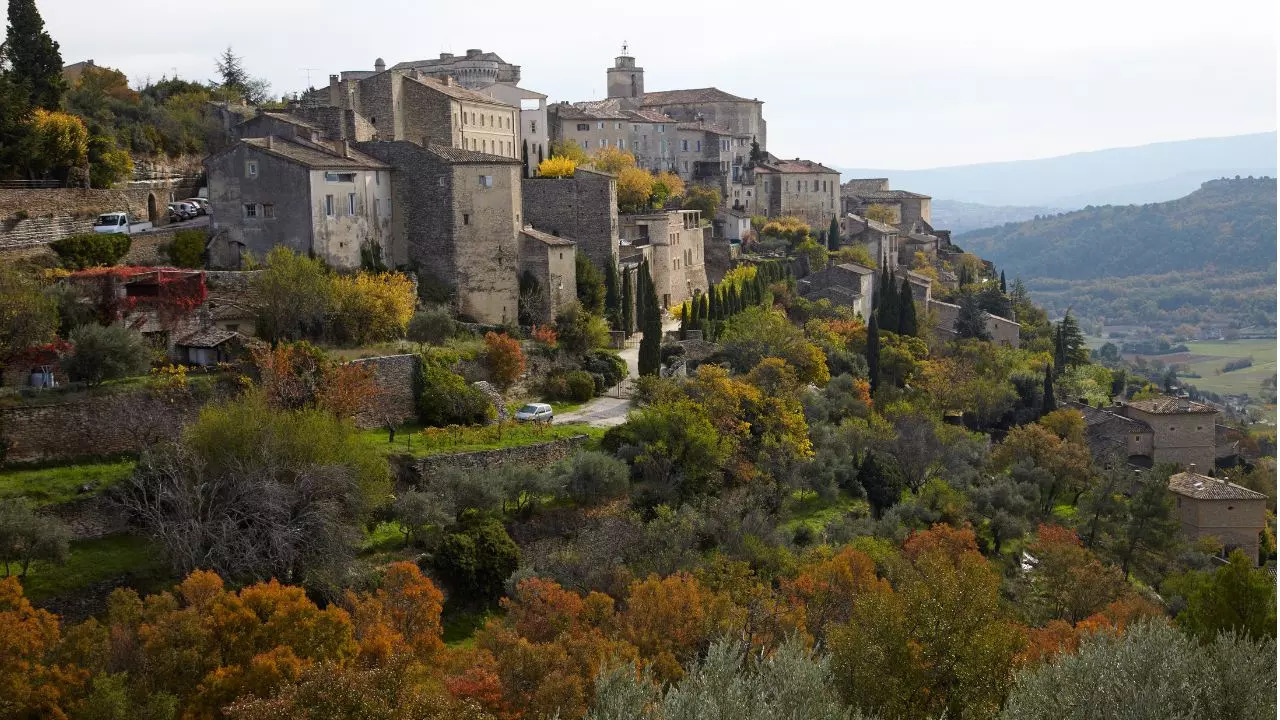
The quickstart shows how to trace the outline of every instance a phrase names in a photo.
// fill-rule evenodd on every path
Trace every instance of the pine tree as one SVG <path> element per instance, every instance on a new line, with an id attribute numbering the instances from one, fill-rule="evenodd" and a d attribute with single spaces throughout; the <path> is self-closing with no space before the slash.
<path id="1" fill-rule="evenodd" d="M 872 313 L 867 328 L 866 357 L 870 389 L 873 396 L 879 385 L 879 332 L 877 320 L 877 313 Z"/>
<path id="2" fill-rule="evenodd" d="M 915 337 L 918 333 L 918 324 L 914 299 L 911 286 L 908 280 L 905 276 L 902 281 L 898 302 L 898 332 L 903 335 Z"/>
<path id="3" fill-rule="evenodd" d="M 873 517 L 880 518 L 884 511 L 896 504 L 901 494 L 902 489 L 895 474 L 889 472 L 885 462 L 878 460 L 874 451 L 866 451 L 857 474 L 857 481 L 862 487 L 866 495 Z"/>
<path id="4" fill-rule="evenodd" d="M 827 234 L 828 248 L 831 252 L 835 252 L 840 249 L 841 239 L 839 223 L 836 215 L 833 214 Z"/>
<path id="5" fill-rule="evenodd" d="M 3 53 L 9 64 L 8 76 L 13 83 L 27 91 L 27 107 L 58 110 L 62 96 L 66 90 L 66 82 L 62 75 L 63 63 L 58 44 L 49 35 L 34 0 L 9 0 L 7 34 L 3 47 Z"/>
<path id="6" fill-rule="evenodd" d="M 1001 270 L 1000 275 L 1000 290 L 1002 294 L 1007 294 L 1006 281 L 1005 274 L 1003 270 Z"/>
<path id="7" fill-rule="evenodd" d="M 961 294 L 957 302 L 959 309 L 954 329 L 959 338 L 971 338 L 990 341 L 991 337 L 986 328 L 986 319 L 977 297 L 973 292 L 968 291 Z"/>
<path id="8" fill-rule="evenodd" d="M 618 329 L 621 324 L 621 299 L 619 291 L 619 285 L 618 270 L 616 260 L 611 258 L 606 270 L 605 279 L 605 291 L 604 310 L 606 319 L 614 329 Z"/>
<path id="9" fill-rule="evenodd" d="M 622 300 L 621 315 L 622 325 L 621 329 L 624 333 L 629 338 L 635 327 L 634 318 L 635 302 L 630 271 L 624 270 L 622 274 Z"/>
<path id="10" fill-rule="evenodd" d="M 641 272 L 639 284 L 642 289 L 641 295 L 642 305 L 642 337 L 639 350 L 638 371 L 640 375 L 658 375 L 661 364 L 661 319 L 656 290 L 651 277 L 647 260 L 641 263 Z"/>
<path id="11" fill-rule="evenodd" d="M 1042 410 L 1041 414 L 1042 416 L 1056 410 L 1055 392 L 1053 382 L 1053 365 L 1047 363 L 1045 367 L 1043 389 Z"/>
<path id="12" fill-rule="evenodd" d="M 890 332 L 899 332 L 898 323 L 899 312 L 898 293 L 893 281 L 893 276 L 888 272 L 887 264 L 882 270 L 882 282 L 881 293 L 882 297 L 879 309 L 879 321 L 881 329 Z"/>

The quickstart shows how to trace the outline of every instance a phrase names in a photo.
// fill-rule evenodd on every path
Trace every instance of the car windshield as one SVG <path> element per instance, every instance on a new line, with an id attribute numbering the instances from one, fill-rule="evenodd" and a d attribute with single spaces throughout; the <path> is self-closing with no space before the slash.
<path id="1" fill-rule="evenodd" d="M 96 225 L 100 226 L 104 226 L 121 224 L 119 220 L 122 216 L 106 214 L 108 215 L 100 215 L 97 220 Z"/>
<path id="2" fill-rule="evenodd" d="M 525 413 L 535 413 L 541 409 L 537 406 L 532 404 L 527 404 L 520 409 L 520 412 Z"/>

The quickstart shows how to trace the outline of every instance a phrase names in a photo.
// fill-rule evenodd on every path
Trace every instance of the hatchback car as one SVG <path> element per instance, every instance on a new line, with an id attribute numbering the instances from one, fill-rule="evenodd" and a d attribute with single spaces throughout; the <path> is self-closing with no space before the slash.
<path id="1" fill-rule="evenodd" d="M 207 215 L 209 210 L 209 201 L 204 198 L 196 197 L 183 200 L 182 202 L 192 205 L 196 210 L 198 215 Z"/>
<path id="2" fill-rule="evenodd" d="M 531 403 L 525 405 L 516 412 L 515 417 L 516 421 L 521 422 L 551 422 L 553 418 L 553 410 L 549 404 L 541 403 Z"/>

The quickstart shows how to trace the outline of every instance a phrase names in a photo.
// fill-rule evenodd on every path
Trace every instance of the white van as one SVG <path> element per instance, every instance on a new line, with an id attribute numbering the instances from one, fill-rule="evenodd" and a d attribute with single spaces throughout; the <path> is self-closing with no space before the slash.
<path id="1" fill-rule="evenodd" d="M 121 234 L 134 234 L 152 228 L 152 223 L 148 222 L 138 223 L 125 212 L 112 212 L 99 215 L 95 221 L 93 228 L 94 233 Z"/>

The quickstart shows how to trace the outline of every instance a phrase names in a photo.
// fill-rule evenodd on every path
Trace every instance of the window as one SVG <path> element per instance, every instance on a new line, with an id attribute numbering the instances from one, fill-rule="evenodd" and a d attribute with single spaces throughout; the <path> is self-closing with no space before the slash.
<path id="1" fill-rule="evenodd" d="M 602 121 L 598 121 L 597 125 L 597 129 L 604 129 L 604 122 Z"/>
<path id="2" fill-rule="evenodd" d="M 248 219 L 258 218 L 257 205 L 252 203 L 246 203 L 244 206 L 244 217 Z"/>
<path id="3" fill-rule="evenodd" d="M 375 181 L 375 185 L 380 186 L 380 173 L 379 171 L 375 171 L 374 175 Z"/>
<path id="4" fill-rule="evenodd" d="M 486 118 L 484 114 L 480 114 L 480 127 L 484 127 L 486 123 Z"/>
<path id="5" fill-rule="evenodd" d="M 274 204 L 270 203 L 262 204 L 262 214 L 263 218 L 270 219 L 275 218 Z"/>
<path id="6" fill-rule="evenodd" d="M 619 122 L 615 122 L 615 129 L 622 129 L 623 123 Z"/>
<path id="7" fill-rule="evenodd" d="M 374 198 L 374 216 L 379 218 L 382 217 L 381 200 L 378 198 Z"/>
<path id="8" fill-rule="evenodd" d="M 334 195 L 325 195 L 325 212 L 326 216 L 331 217 L 334 215 Z"/>
<path id="9" fill-rule="evenodd" d="M 468 122 L 467 113 L 463 112 L 465 113 L 462 113 L 462 124 L 467 126 Z"/>
<path id="10" fill-rule="evenodd" d="M 258 163 L 255 161 L 246 161 L 246 177 L 256 178 L 258 174 Z"/>
<path id="11" fill-rule="evenodd" d="M 356 173 L 343 173 L 325 172 L 325 181 L 331 183 L 343 182 L 344 183 L 354 183 L 356 178 Z"/>
<path id="12" fill-rule="evenodd" d="M 493 188 L 493 175 L 479 175 L 479 187 L 484 188 Z"/>
<path id="13" fill-rule="evenodd" d="M 681 151 L 686 153 L 689 149 L 689 145 L 688 140 L 681 140 Z"/>
<path id="14" fill-rule="evenodd" d="M 583 140 L 582 143 L 584 149 L 588 149 L 590 148 L 589 141 L 587 140 Z"/>
<path id="15" fill-rule="evenodd" d="M 665 133 L 665 124 L 659 124 L 658 127 L 658 132 L 661 133 Z"/>
<path id="16" fill-rule="evenodd" d="M 696 147 L 695 149 L 697 152 L 701 152 L 702 148 L 702 141 L 697 139 L 696 143 Z"/>
<path id="17" fill-rule="evenodd" d="M 585 123 L 577 123 L 577 130 L 582 131 L 589 131 L 589 124 Z"/>
<path id="18" fill-rule="evenodd" d="M 473 151 L 477 149 L 477 142 L 475 138 L 471 138 L 471 150 L 474 150 Z"/>
<path id="19" fill-rule="evenodd" d="M 470 218 L 469 214 L 464 213 L 463 216 L 463 224 L 465 225 L 469 225 L 469 218 Z"/>
<path id="20" fill-rule="evenodd" d="M 599 147 L 603 148 L 607 146 L 608 142 L 604 139 L 599 139 L 598 142 L 599 143 Z"/>
<path id="21" fill-rule="evenodd" d="M 392 215 L 392 199 L 387 197 L 386 206 L 386 214 L 389 219 Z"/>
<path id="22" fill-rule="evenodd" d="M 348 193 L 348 215 L 352 216 L 356 215 L 356 205 L 357 197 L 355 193 Z"/>
<path id="23" fill-rule="evenodd" d="M 690 171 L 689 170 L 689 162 L 688 160 L 684 160 L 685 161 L 682 161 L 683 170 L 686 172 Z"/>

